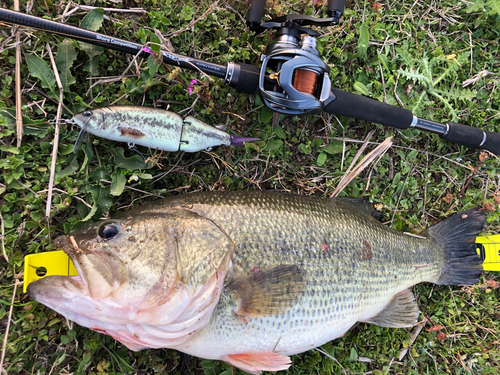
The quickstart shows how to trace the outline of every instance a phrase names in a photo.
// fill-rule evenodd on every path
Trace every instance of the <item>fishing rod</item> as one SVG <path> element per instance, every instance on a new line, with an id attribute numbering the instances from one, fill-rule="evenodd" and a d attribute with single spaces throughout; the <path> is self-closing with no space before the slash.
<path id="1" fill-rule="evenodd" d="M 487 150 L 500 156 L 500 134 L 453 122 L 441 123 L 417 117 L 409 110 L 345 91 L 332 87 L 329 75 L 330 68 L 321 58 L 316 47 L 316 37 L 320 34 L 306 26 L 326 26 L 338 24 L 345 7 L 345 0 L 329 0 L 327 6 L 327 18 L 299 15 L 287 15 L 275 18 L 265 23 L 261 22 L 266 0 L 250 0 L 250 5 L 247 15 L 247 26 L 254 31 L 276 30 L 277 40 L 268 46 L 261 58 L 262 63 L 261 67 L 243 63 L 229 62 L 225 66 L 165 51 L 159 51 L 164 63 L 186 69 L 200 71 L 211 76 L 223 79 L 225 84 L 237 90 L 249 93 L 259 93 L 268 107 L 277 112 L 292 115 L 300 115 L 324 112 L 377 123 L 402 130 L 412 128 L 438 134 L 442 139 L 469 147 Z M 2 8 L 0 12 L 0 21 L 35 28 L 121 52 L 146 57 L 150 56 L 140 44 L 112 37 L 99 33 Z"/>

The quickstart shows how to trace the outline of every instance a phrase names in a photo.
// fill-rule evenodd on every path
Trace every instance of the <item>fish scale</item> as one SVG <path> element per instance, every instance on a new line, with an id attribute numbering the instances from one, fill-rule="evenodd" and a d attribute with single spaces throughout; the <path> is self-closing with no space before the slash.
<path id="1" fill-rule="evenodd" d="M 83 231 L 56 239 L 78 269 L 79 277 L 48 276 L 29 285 L 28 292 L 32 297 L 80 324 L 112 336 L 133 350 L 167 347 L 204 358 L 224 360 L 250 373 L 287 369 L 290 364 L 288 356 L 319 346 L 343 334 L 359 320 L 386 327 L 408 327 L 416 324 L 419 311 L 409 287 L 421 282 L 441 284 L 474 284 L 482 271 L 482 264 L 475 250 L 474 240 L 486 221 L 484 212 L 472 210 L 465 211 L 431 227 L 421 236 L 408 235 L 386 227 L 374 219 L 369 205 L 352 199 L 332 199 L 271 192 L 204 192 L 168 198 L 135 209 L 112 219 L 93 224 Z M 102 227 L 112 232 L 109 238 L 101 238 Z"/>

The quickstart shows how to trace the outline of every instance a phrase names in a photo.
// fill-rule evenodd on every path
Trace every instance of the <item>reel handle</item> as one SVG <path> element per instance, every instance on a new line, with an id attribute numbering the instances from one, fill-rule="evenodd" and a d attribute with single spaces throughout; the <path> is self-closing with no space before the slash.
<path id="1" fill-rule="evenodd" d="M 260 26 L 261 24 L 263 12 L 266 2 L 266 0 L 249 0 L 249 8 L 247 14 L 247 25 L 251 30 L 256 31 L 260 30 L 261 28 Z"/>
<path id="2" fill-rule="evenodd" d="M 338 24 L 341 17 L 342 17 L 345 7 L 346 0 L 330 0 L 328 1 L 327 10 L 327 14 L 334 20 L 332 21 L 334 24 Z"/>
<path id="3" fill-rule="evenodd" d="M 451 122 L 441 123 L 416 117 L 410 110 L 390 105 L 371 98 L 365 97 L 334 88 L 332 91 L 332 99 L 324 106 L 324 111 L 329 113 L 378 123 L 395 128 L 402 129 L 414 128 L 438 134 L 442 139 L 469 147 L 487 150 L 496 155 L 500 155 L 500 133 L 496 133 L 465 125 Z"/>

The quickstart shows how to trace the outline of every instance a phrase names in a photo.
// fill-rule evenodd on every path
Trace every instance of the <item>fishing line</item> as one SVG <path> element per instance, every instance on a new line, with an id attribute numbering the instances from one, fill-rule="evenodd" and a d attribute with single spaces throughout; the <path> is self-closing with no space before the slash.
<path id="1" fill-rule="evenodd" d="M 310 70 L 304 69 L 295 69 L 293 73 L 292 80 L 292 86 L 300 92 L 311 95 L 315 95 L 317 91 L 319 82 L 319 75 L 315 72 Z"/>
<path id="2" fill-rule="evenodd" d="M 137 146 L 133 143 L 127 143 L 129 150 L 134 151 L 142 157 L 144 162 L 144 165 L 142 165 L 138 162 L 136 162 L 139 166 L 142 169 L 147 167 L 147 159 L 144 154 L 139 151 L 135 146 Z"/>

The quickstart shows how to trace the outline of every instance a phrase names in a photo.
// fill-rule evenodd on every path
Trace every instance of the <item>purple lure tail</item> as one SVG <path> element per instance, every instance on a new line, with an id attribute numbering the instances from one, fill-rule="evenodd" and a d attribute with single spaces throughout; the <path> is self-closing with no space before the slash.
<path id="1" fill-rule="evenodd" d="M 245 142 L 250 142 L 259 141 L 262 139 L 256 138 L 243 137 L 241 136 L 231 135 L 231 145 L 238 147 L 243 147 Z"/>

